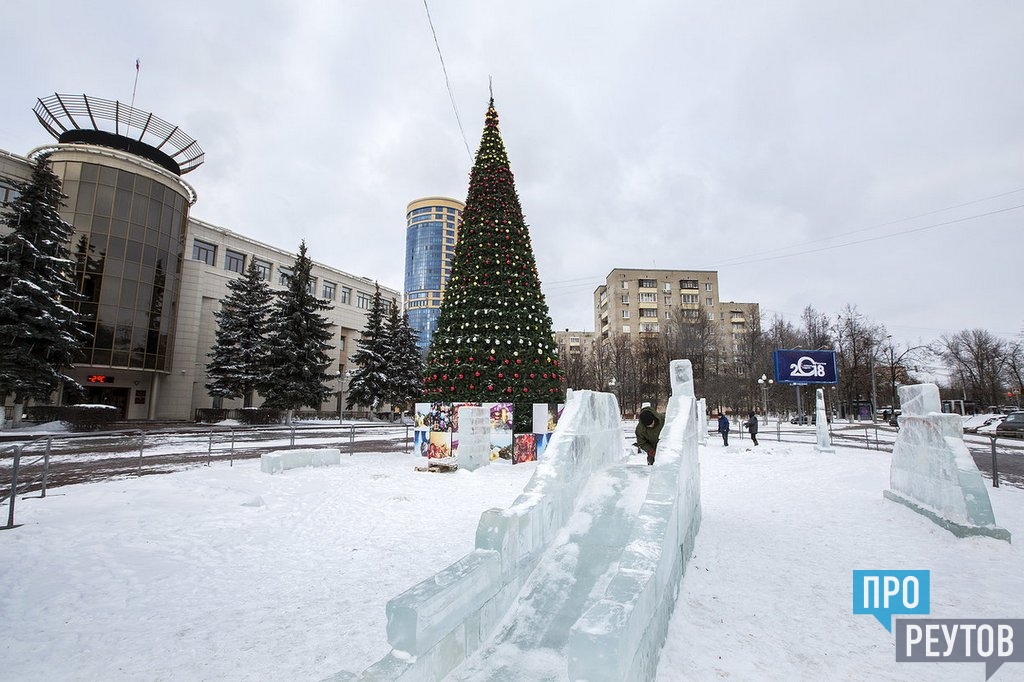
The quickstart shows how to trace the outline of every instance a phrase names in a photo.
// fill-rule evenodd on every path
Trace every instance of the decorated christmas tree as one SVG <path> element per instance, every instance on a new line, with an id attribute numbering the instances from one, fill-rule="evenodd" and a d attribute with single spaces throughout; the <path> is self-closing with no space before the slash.
<path id="1" fill-rule="evenodd" d="M 532 404 L 564 402 L 564 389 L 549 311 L 544 297 L 529 234 L 498 125 L 498 116 L 491 98 L 480 145 L 471 174 L 467 200 L 449 280 L 446 287 L 437 328 L 430 347 L 424 378 L 424 393 L 427 400 L 443 402 L 514 402 L 515 431 L 530 431 Z"/>

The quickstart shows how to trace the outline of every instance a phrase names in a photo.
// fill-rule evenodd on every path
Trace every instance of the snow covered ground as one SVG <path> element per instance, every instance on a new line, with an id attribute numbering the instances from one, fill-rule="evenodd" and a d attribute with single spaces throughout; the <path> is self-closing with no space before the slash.
<path id="1" fill-rule="evenodd" d="M 369 452 L 343 457 L 341 466 L 294 470 L 272 476 L 260 472 L 258 459 L 179 472 L 52 489 L 47 498 L 18 500 L 18 528 L 0 533 L 0 609 L 7 627 L 0 644 L 3 678 L 25 680 L 320 680 L 341 670 L 360 671 L 387 653 L 384 606 L 388 600 L 471 550 L 480 512 L 509 505 L 532 474 L 536 465 L 499 463 L 473 472 L 438 474 L 413 471 L 420 458 Z M 852 614 L 853 569 L 930 569 L 932 618 L 1024 618 L 1024 489 L 989 488 L 998 523 L 1014 534 L 1015 545 L 986 538 L 958 539 L 906 508 L 881 498 L 888 481 L 889 453 L 841 448 L 826 456 L 807 446 L 763 440 L 756 449 L 746 439 L 725 448 L 713 436 L 701 453 L 703 522 L 663 652 L 658 680 L 812 680 L 983 680 L 981 663 L 895 663 L 893 637 L 871 616 Z M 1024 664 L 1007 663 L 992 680 L 1024 679 Z M 647 466 L 634 456 L 631 466 Z"/>

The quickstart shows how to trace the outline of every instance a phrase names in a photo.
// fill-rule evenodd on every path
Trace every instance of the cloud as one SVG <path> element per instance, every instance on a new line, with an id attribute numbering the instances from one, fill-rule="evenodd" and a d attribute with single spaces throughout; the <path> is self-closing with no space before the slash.
<path id="1" fill-rule="evenodd" d="M 57 90 L 129 101 L 139 57 L 137 105 L 181 126 L 207 150 L 207 163 L 186 178 L 200 194 L 192 215 L 291 250 L 305 237 L 313 257 L 397 288 L 403 284 L 405 205 L 421 195 L 465 197 L 471 161 L 465 147 L 476 153 L 492 77 L 503 133 L 556 327 L 593 328 L 592 291 L 612 267 L 718 268 L 724 298 L 760 302 L 768 314 L 798 315 L 807 303 L 832 314 L 849 302 L 888 327 L 945 331 L 976 327 L 1016 334 L 1023 320 L 1000 296 L 1018 285 L 1021 211 L 986 216 L 909 235 L 811 253 L 807 249 L 850 242 L 849 232 L 873 236 L 1023 203 L 1013 194 L 942 213 L 939 210 L 1024 187 L 1024 96 L 1011 65 L 1024 63 L 1019 31 L 1024 11 L 1019 3 L 871 2 L 846 5 L 790 0 L 760 6 L 737 2 L 546 3 L 429 3 L 452 94 L 448 91 L 423 5 L 378 3 L 184 2 L 171 5 L 126 5 L 102 1 L 80 6 L 45 0 L 6 7 L 5 22 L 16 27 L 5 46 L 25 67 L 7 71 L 0 147 L 21 154 L 48 140 L 29 111 L 37 98 Z M 933 211 L 923 222 L 893 222 Z"/>

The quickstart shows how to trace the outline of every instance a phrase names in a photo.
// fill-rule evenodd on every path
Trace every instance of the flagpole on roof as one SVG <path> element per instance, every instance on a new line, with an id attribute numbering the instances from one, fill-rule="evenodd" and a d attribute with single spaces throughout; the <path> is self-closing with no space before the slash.
<path id="1" fill-rule="evenodd" d="M 133 87 L 130 109 L 128 115 L 128 124 L 126 128 L 126 136 L 128 130 L 130 127 L 131 114 L 134 109 L 134 103 L 140 70 L 140 61 L 137 57 L 135 64 L 136 72 Z"/>

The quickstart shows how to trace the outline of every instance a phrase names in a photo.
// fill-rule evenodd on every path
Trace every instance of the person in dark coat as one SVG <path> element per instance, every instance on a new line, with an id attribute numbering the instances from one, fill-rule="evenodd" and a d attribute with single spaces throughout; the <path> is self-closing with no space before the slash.
<path id="1" fill-rule="evenodd" d="M 749 432 L 754 445 L 758 445 L 757 435 L 758 431 L 758 420 L 755 414 L 751 412 L 748 417 L 748 419 L 744 424 Z"/>
<path id="2" fill-rule="evenodd" d="M 723 445 L 728 447 L 728 436 L 730 428 L 730 424 L 728 418 L 722 413 L 718 419 L 718 432 L 723 436 Z"/>
<path id="3" fill-rule="evenodd" d="M 643 407 L 638 416 L 638 424 L 635 430 L 636 440 L 636 445 L 647 454 L 647 465 L 653 465 L 656 455 L 657 446 L 664 423 L 664 415 L 659 414 L 649 407 Z"/>

